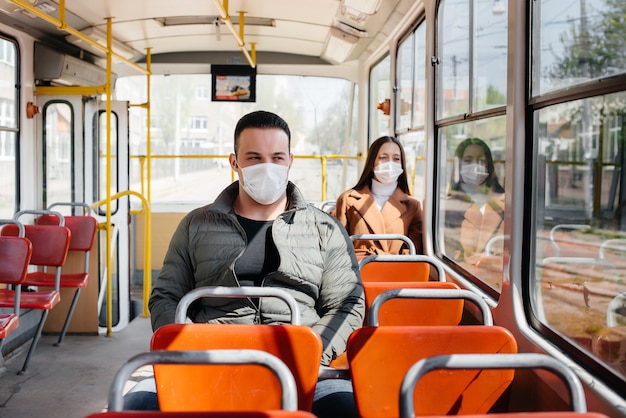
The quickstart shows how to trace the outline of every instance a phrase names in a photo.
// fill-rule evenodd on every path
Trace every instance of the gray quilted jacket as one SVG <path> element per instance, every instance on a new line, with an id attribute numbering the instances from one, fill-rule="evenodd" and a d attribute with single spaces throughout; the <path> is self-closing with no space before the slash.
<path id="1" fill-rule="evenodd" d="M 263 278 L 263 286 L 282 288 L 294 296 L 300 307 L 302 324 L 313 327 L 321 336 L 324 348 L 322 362 L 324 366 L 345 351 L 347 339 L 351 332 L 362 325 L 364 312 L 364 295 L 352 244 L 344 228 L 333 217 L 306 203 L 296 186 L 289 181 L 287 190 L 291 206 L 273 222 L 272 236 L 279 255 L 279 269 Z M 239 189 L 237 181 L 225 189 L 213 203 L 190 212 L 181 222 L 173 236 L 162 267 L 153 288 L 149 304 L 153 330 L 165 324 L 174 322 L 177 303 L 188 292 L 200 286 L 240 286 L 233 270 L 236 260 L 244 251 L 246 244 L 245 234 L 236 219 L 232 205 Z M 290 313 L 286 304 L 275 298 L 262 298 L 258 308 L 248 299 L 205 298 L 191 305 L 188 315 L 194 323 L 289 323 Z"/>

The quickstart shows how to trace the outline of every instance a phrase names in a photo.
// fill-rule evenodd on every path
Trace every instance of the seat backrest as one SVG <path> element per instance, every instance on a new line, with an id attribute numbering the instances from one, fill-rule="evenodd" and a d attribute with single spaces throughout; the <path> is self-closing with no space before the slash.
<path id="1" fill-rule="evenodd" d="M 17 285 L 22 283 L 25 279 L 32 252 L 32 246 L 29 240 L 23 237 L 15 236 L 0 236 L 0 283 L 11 285 Z"/>
<path id="2" fill-rule="evenodd" d="M 32 244 L 32 254 L 30 264 L 38 266 L 59 267 L 64 264 L 68 251 L 71 234 L 68 228 L 63 226 L 43 225 L 24 225 L 25 232 L 25 236 Z M 1 232 L 3 236 L 18 236 L 20 230 L 14 225 L 6 225 Z"/>
<path id="3" fill-rule="evenodd" d="M 416 255 L 416 249 L 414 244 L 411 239 L 407 236 L 402 234 L 355 234 L 350 236 L 350 238 L 353 243 L 360 240 L 379 240 L 377 241 L 386 240 L 393 240 L 402 241 L 404 245 L 408 247 L 410 255 Z"/>
<path id="4" fill-rule="evenodd" d="M 445 272 L 443 266 L 438 260 L 433 257 L 425 255 L 371 255 L 362 258 L 359 262 L 359 266 L 361 277 L 363 282 L 373 281 L 378 282 L 390 281 L 399 282 L 424 282 L 429 280 L 430 276 L 430 266 L 435 267 L 439 281 L 445 281 Z"/>
<path id="5" fill-rule="evenodd" d="M 57 202 L 48 206 L 47 210 L 50 211 L 54 208 L 65 207 L 76 208 L 80 208 L 83 213 L 82 215 L 69 215 L 64 216 L 65 220 L 65 225 L 71 230 L 70 251 L 83 251 L 87 252 L 92 249 L 98 226 L 97 220 L 93 215 L 93 211 L 89 205 L 83 202 Z M 59 223 L 59 217 L 45 214 L 37 218 L 36 224 L 51 224 L 55 225 Z"/>
<path id="6" fill-rule="evenodd" d="M 477 294 L 471 291 L 463 289 L 430 288 L 394 288 L 383 291 L 371 302 L 367 318 L 368 325 L 379 326 L 380 311 L 383 306 L 391 301 L 398 299 L 425 300 L 437 300 L 442 303 L 448 300 L 468 300 L 475 304 L 480 310 L 482 314 L 482 325 L 493 325 L 493 318 L 489 307 L 485 300 Z M 404 325 L 411 325 L 410 323 Z M 451 325 L 457 325 L 458 323 Z"/>
<path id="7" fill-rule="evenodd" d="M 571 407 L 574 412 L 581 413 L 587 413 L 585 396 L 582 384 L 573 370 L 563 363 L 548 355 L 532 353 L 520 353 L 518 354 L 463 354 L 441 355 L 425 358 L 419 361 L 408 370 L 402 382 L 400 392 L 400 417 L 415 417 L 415 411 L 414 398 L 424 390 L 423 385 L 417 389 L 418 381 L 430 372 L 437 370 L 465 370 L 469 369 L 480 370 L 497 370 L 527 368 L 535 369 L 539 368 L 547 370 L 560 377 L 568 388 L 571 400 Z M 444 378 L 431 379 L 430 384 L 439 384 L 439 391 L 447 391 L 447 386 Z"/>
<path id="8" fill-rule="evenodd" d="M 358 412 L 362 418 L 372 418 L 399 417 L 399 397 L 401 382 L 410 367 L 421 359 L 436 355 L 463 353 L 517 353 L 517 345 L 512 334 L 504 328 L 496 326 L 471 325 L 467 326 L 368 326 L 355 330 L 348 339 L 347 352 Z M 475 370 L 454 371 L 454 379 L 446 379 L 446 390 L 433 380 L 445 377 L 441 374 L 425 376 L 419 397 L 415 401 L 417 415 L 433 415 L 486 413 L 513 380 L 513 370 L 491 370 L 483 372 Z"/>
<path id="9" fill-rule="evenodd" d="M 298 409 L 311 411 L 314 392 L 320 365 L 322 350 L 321 338 L 312 328 L 300 325 L 200 324 L 169 324 L 159 328 L 153 335 L 151 342 L 151 350 L 199 350 L 222 349 L 257 349 L 274 355 L 282 360 L 292 372 L 296 380 L 298 396 Z M 254 366 L 240 366 L 235 370 L 226 366 L 177 366 L 155 365 L 154 369 L 160 408 L 164 411 L 250 410 L 267 409 L 279 409 L 274 395 L 280 391 L 277 383 L 271 372 Z"/>
<path id="10" fill-rule="evenodd" d="M 50 268 L 54 270 L 55 278 L 54 290 L 59 291 L 60 287 L 60 282 L 61 268 L 64 264 L 67 257 L 71 235 L 70 229 L 64 226 L 64 218 L 60 213 L 50 211 L 27 210 L 18 212 L 14 217 L 13 220 L 19 223 L 18 218 L 22 215 L 27 213 L 34 214 L 51 214 L 57 216 L 60 220 L 60 225 L 24 225 L 24 236 L 32 243 L 32 251 L 30 261 L 30 265 L 39 267 L 44 270 Z M 1 229 L 0 235 L 5 236 L 19 236 L 21 232 L 17 224 L 8 224 Z"/>
<path id="11" fill-rule="evenodd" d="M 135 370 L 146 365 L 160 365 L 174 369 L 186 367 L 190 365 L 209 365 L 206 367 L 221 367 L 230 369 L 231 374 L 243 374 L 255 368 L 266 370 L 278 384 L 278 391 L 273 393 L 278 396 L 278 407 L 273 409 L 292 411 L 297 411 L 297 405 L 296 384 L 293 376 L 285 364 L 275 356 L 263 351 L 246 349 L 226 350 L 214 350 L 155 351 L 141 353 L 133 357 L 123 364 L 116 374 L 109 390 L 109 411 L 121 411 L 123 407 L 122 393 L 125 384 Z M 254 381 L 255 373 L 247 377 L 252 386 L 268 395 L 264 390 L 264 381 Z M 253 390 L 247 394 L 255 397 L 255 391 Z M 267 409 L 259 405 L 257 411 Z M 220 380 L 222 376 L 217 374 L 216 380 Z M 241 407 L 233 410 L 244 411 Z M 204 393 L 205 397 L 212 393 Z M 175 410 L 175 412 L 182 412 L 182 410 Z M 241 389 L 237 386 L 236 392 Z"/>
<path id="12" fill-rule="evenodd" d="M 483 414 L 479 414 L 463 415 L 463 418 L 538 418 L 610 418 L 603 414 L 590 412 L 582 413 L 567 411 L 543 411 L 541 412 L 529 412 L 521 413 L 517 412 L 505 413 Z M 435 416 L 430 415 L 426 416 L 419 416 L 419 418 L 449 418 L 449 416 Z"/>
<path id="13" fill-rule="evenodd" d="M 188 412 L 139 411 L 108 411 L 91 414 L 84 418 L 317 418 L 312 413 L 305 411 L 294 411 L 272 410 L 270 411 L 232 411 Z M 548 417 L 538 417 L 541 418 L 550 418 Z"/>
<path id="14" fill-rule="evenodd" d="M 287 365 L 296 379 L 299 409 L 310 411 L 320 366 L 322 351 L 321 337 L 312 328 L 300 325 L 300 312 L 296 300 L 283 289 L 248 287 L 239 288 L 229 287 L 203 287 L 194 289 L 182 298 L 176 309 L 176 323 L 163 326 L 154 333 L 151 343 L 151 350 L 195 350 L 218 349 L 258 349 L 275 355 Z M 258 410 L 261 405 L 266 409 L 277 409 L 270 395 L 277 393 L 277 386 L 269 371 L 260 369 L 246 374 L 224 370 L 222 366 L 188 366 L 184 369 L 174 369 L 170 366 L 155 366 L 155 375 L 160 408 L 165 411 L 180 410 L 186 411 L 229 410 Z M 228 324 L 184 324 L 189 306 L 196 300 L 203 297 L 239 298 L 256 297 L 276 297 L 285 301 L 292 314 L 291 324 L 276 325 Z M 262 391 L 257 388 L 259 382 L 264 382 Z M 159 392 L 158 387 L 168 388 Z M 212 379 L 206 376 L 217 376 Z"/>
<path id="15" fill-rule="evenodd" d="M 458 325 L 462 318 L 464 304 L 463 299 L 413 299 L 395 298 L 384 303 L 378 310 L 378 324 L 382 326 L 397 325 Z M 457 285 L 451 282 L 363 282 L 366 305 L 366 325 L 371 304 L 378 295 L 388 290 L 400 288 L 422 289 L 426 290 L 433 289 L 460 289 Z"/>
<path id="16" fill-rule="evenodd" d="M 94 238 L 97 230 L 97 222 L 95 218 L 91 216 L 65 216 L 65 226 L 71 231 L 71 237 L 69 247 L 69 251 L 91 251 L 94 242 Z M 36 225 L 59 225 L 59 220 L 56 216 L 50 215 L 41 215 L 36 220 Z"/>

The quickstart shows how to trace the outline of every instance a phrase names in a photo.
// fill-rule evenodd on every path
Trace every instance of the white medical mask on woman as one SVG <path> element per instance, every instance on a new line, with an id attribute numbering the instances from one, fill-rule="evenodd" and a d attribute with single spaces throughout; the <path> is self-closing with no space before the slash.
<path id="1" fill-rule="evenodd" d="M 460 169 L 460 172 L 463 182 L 470 185 L 477 186 L 483 184 L 489 175 L 486 168 L 480 164 L 463 164 Z"/>
<path id="2" fill-rule="evenodd" d="M 385 184 L 389 184 L 397 181 L 398 177 L 403 173 L 402 164 L 392 161 L 388 161 L 380 164 L 374 168 L 375 177 L 380 183 Z"/>
<path id="3" fill-rule="evenodd" d="M 258 203 L 264 205 L 268 205 L 277 201 L 282 195 L 286 191 L 288 172 L 289 167 L 287 166 L 270 163 L 263 163 L 241 168 L 243 179 L 243 188 L 250 197 Z"/>

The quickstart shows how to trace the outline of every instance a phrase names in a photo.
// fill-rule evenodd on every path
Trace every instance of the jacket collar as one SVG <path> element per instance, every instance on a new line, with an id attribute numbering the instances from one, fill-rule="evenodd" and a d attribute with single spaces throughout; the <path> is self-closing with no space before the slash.
<path id="1" fill-rule="evenodd" d="M 386 225 L 402 217 L 408 209 L 407 201 L 408 203 L 409 196 L 398 188 L 393 193 L 380 211 L 378 209 L 370 188 L 367 186 L 357 191 L 358 190 L 352 190 L 349 195 L 355 199 L 354 207 L 360 214 L 371 230 L 380 233 L 386 233 Z M 387 240 L 382 240 L 380 244 L 383 251 L 389 251 Z"/>

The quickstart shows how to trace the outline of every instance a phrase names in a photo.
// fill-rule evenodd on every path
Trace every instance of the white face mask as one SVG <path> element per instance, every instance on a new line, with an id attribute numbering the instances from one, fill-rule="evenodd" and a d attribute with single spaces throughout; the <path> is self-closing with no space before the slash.
<path id="1" fill-rule="evenodd" d="M 243 180 L 243 188 L 250 197 L 258 203 L 264 205 L 268 205 L 277 201 L 286 191 L 288 171 L 289 167 L 287 166 L 270 163 L 263 163 L 241 168 Z"/>
<path id="2" fill-rule="evenodd" d="M 483 184 L 489 175 L 486 168 L 480 164 L 463 164 L 460 169 L 461 178 L 463 182 L 470 185 L 477 186 Z"/>
<path id="3" fill-rule="evenodd" d="M 398 177 L 403 173 L 402 165 L 400 163 L 389 161 L 380 164 L 374 168 L 375 177 L 380 183 L 385 184 L 389 184 L 397 181 Z"/>

